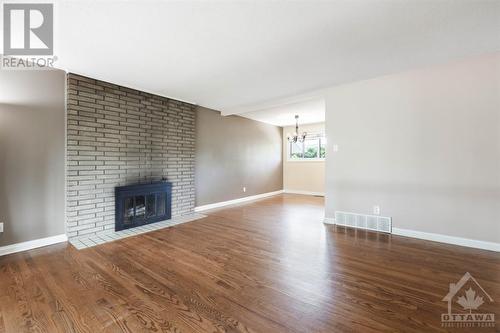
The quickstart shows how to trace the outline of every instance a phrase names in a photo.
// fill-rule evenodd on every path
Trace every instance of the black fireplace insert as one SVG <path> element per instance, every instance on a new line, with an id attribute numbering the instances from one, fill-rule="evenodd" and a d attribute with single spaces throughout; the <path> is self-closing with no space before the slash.
<path id="1" fill-rule="evenodd" d="M 162 181 L 145 184 L 140 184 L 117 187 L 115 189 L 115 231 L 118 231 L 152 223 L 170 219 L 171 215 L 172 187 L 172 183 Z"/>

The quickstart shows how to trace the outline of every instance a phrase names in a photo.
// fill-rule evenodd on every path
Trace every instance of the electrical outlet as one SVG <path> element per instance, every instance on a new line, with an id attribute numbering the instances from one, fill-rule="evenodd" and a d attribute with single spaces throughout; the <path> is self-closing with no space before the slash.
<path id="1" fill-rule="evenodd" d="M 2 222 L 0 222 L 0 233 L 4 233 L 3 232 L 4 223 Z"/>
<path id="2" fill-rule="evenodd" d="M 246 192 L 246 187 L 243 187 L 243 192 Z"/>
<path id="3" fill-rule="evenodd" d="M 380 206 L 376 205 L 374 205 L 373 208 L 373 214 L 376 215 L 380 215 Z"/>

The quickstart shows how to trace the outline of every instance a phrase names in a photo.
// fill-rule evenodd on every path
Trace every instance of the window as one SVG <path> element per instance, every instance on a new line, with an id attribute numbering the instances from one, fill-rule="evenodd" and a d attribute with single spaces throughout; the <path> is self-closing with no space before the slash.
<path id="1" fill-rule="evenodd" d="M 308 134 L 303 142 L 289 143 L 288 160 L 320 160 L 325 158 L 326 150 L 326 139 L 323 133 L 317 133 L 315 134 Z"/>
<path id="2" fill-rule="evenodd" d="M 303 143 L 297 142 L 296 143 L 292 142 L 290 144 L 290 157 L 293 158 L 303 158 Z"/>

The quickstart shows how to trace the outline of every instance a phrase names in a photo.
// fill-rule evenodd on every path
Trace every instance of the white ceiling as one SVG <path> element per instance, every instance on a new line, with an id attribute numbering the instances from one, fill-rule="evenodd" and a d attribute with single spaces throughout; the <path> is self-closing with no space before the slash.
<path id="1" fill-rule="evenodd" d="M 315 99 L 296 103 L 282 105 L 280 106 L 239 114 L 241 116 L 263 122 L 277 126 L 288 126 L 295 125 L 295 115 L 299 115 L 299 124 L 307 124 L 325 122 L 325 103 L 324 99 Z"/>
<path id="2" fill-rule="evenodd" d="M 162 95 L 193 102 L 229 113 L 240 108 L 337 84 L 359 80 L 421 66 L 445 62 L 451 59 L 500 50 L 500 1 L 438 0 L 431 1 L 413 0 L 351 0 L 344 1 L 60 1 L 56 3 L 55 52 L 59 59 L 57 65 L 63 69 Z"/>

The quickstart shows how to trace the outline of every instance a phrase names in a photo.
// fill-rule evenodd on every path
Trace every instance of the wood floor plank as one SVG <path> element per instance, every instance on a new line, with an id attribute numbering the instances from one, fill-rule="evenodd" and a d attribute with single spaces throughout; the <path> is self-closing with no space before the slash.
<path id="1" fill-rule="evenodd" d="M 78 251 L 69 244 L 61 244 L 16 254 L 0 257 L 0 333 L 25 332 L 297 332 L 469 332 L 467 328 L 445 328 L 441 326 L 441 313 L 447 312 L 447 305 L 442 301 L 451 283 L 457 282 L 465 272 L 470 272 L 496 302 L 481 305 L 482 312 L 493 312 L 500 319 L 500 254 L 492 252 L 358 230 L 346 229 L 323 224 L 324 203 L 322 198 L 297 195 L 280 195 L 267 199 L 212 211 L 203 219 Z M 482 328 L 480 332 L 499 332 L 500 326 L 498 322 L 496 328 Z"/>

